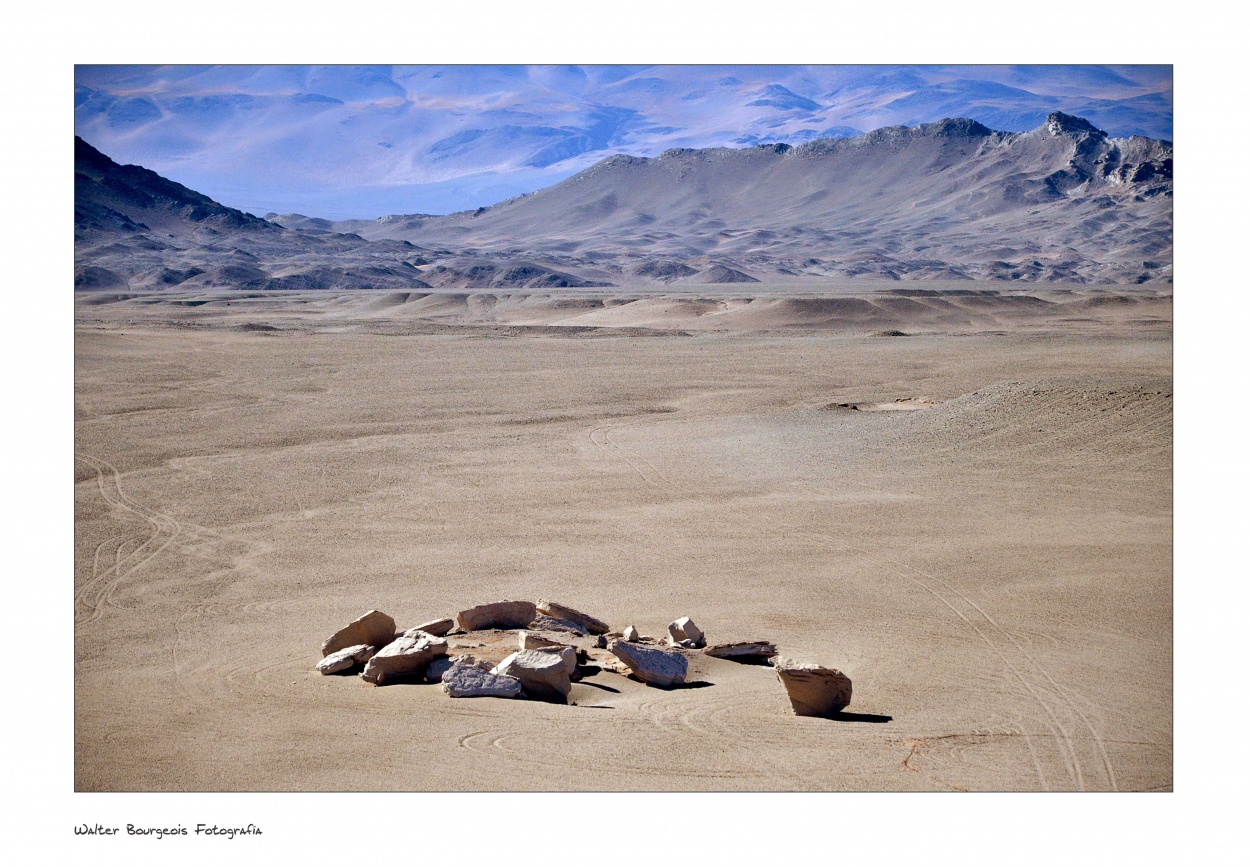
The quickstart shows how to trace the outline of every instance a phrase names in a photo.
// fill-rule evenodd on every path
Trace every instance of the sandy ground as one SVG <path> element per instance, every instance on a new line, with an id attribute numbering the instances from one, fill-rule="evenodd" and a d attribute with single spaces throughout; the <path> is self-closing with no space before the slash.
<path id="1" fill-rule="evenodd" d="M 795 306 L 751 286 L 776 314 L 709 322 L 705 297 L 651 298 L 629 317 L 583 293 L 488 301 L 321 293 L 265 298 L 79 296 L 75 351 L 75 787 L 79 790 L 1170 790 L 1172 785 L 1172 359 L 1170 292 L 1036 290 L 1033 303 L 952 296 L 920 308 L 868 302 L 886 313 L 851 317 L 835 303 L 813 327 L 795 328 Z M 713 642 L 768 638 L 787 655 L 840 668 L 855 681 L 851 715 L 838 721 L 795 717 L 771 669 L 692 657 L 692 688 L 662 691 L 604 671 L 574 685 L 571 704 L 449 699 L 434 685 L 369 686 L 356 677 L 323 677 L 313 670 L 323 638 L 370 607 L 391 613 L 402 628 L 482 602 L 542 595 L 656 636 L 677 616 L 691 615 Z"/>

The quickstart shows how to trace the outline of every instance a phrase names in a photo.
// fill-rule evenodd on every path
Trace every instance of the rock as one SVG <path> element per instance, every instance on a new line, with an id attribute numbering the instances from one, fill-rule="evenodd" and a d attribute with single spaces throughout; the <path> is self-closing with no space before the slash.
<path id="1" fill-rule="evenodd" d="M 625 663 L 636 677 L 646 683 L 661 686 L 665 686 L 684 683 L 688 667 L 687 661 L 681 652 L 645 646 L 613 639 L 609 644 L 607 650 Z"/>
<path id="2" fill-rule="evenodd" d="M 589 634 L 602 634 L 609 631 L 609 625 L 592 616 L 561 604 L 540 599 L 536 606 L 538 612 L 551 617 L 576 624 Z"/>
<path id="3" fill-rule="evenodd" d="M 587 651 L 588 661 L 604 670 L 628 676 L 632 672 L 631 668 L 618 657 L 604 650 L 596 648 Z"/>
<path id="4" fill-rule="evenodd" d="M 484 668 L 470 656 L 462 656 L 453 660 L 442 677 L 442 689 L 449 697 L 456 698 L 489 697 L 516 698 L 522 694 L 523 686 L 520 680 L 508 675 L 496 674 Z"/>
<path id="5" fill-rule="evenodd" d="M 569 645 L 537 634 L 529 631 L 522 631 L 518 633 L 518 641 L 519 649 L 524 650 L 537 650 L 545 648 L 561 648 Z"/>
<path id="6" fill-rule="evenodd" d="M 511 676 L 520 680 L 529 696 L 565 700 L 571 689 L 571 675 L 576 666 L 576 652 L 570 647 L 557 652 L 522 650 L 512 654 L 493 669 L 493 673 Z"/>
<path id="7" fill-rule="evenodd" d="M 850 679 L 840 671 L 809 663 L 800 663 L 789 660 L 779 660 L 774 665 L 778 678 L 786 689 L 795 714 L 802 716 L 828 716 L 840 711 L 850 703 L 852 694 L 852 684 Z"/>
<path id="8" fill-rule="evenodd" d="M 705 648 L 703 652 L 710 656 L 729 659 L 759 657 L 771 657 L 777 655 L 777 648 L 772 642 L 764 641 L 749 641 L 714 645 Z"/>
<path id="9" fill-rule="evenodd" d="M 635 626 L 631 624 L 625 628 L 621 635 L 621 639 L 627 642 L 637 642 L 641 636 Z"/>
<path id="10" fill-rule="evenodd" d="M 441 638 L 425 636 L 419 637 L 401 636 L 383 648 L 368 661 L 361 676 L 367 681 L 379 685 L 399 675 L 422 671 L 437 656 L 444 656 L 447 652 L 447 642 Z"/>
<path id="11" fill-rule="evenodd" d="M 396 635 L 395 619 L 379 611 L 371 610 L 339 630 L 324 642 L 321 649 L 323 657 L 350 646 L 360 645 L 383 647 L 392 642 Z"/>
<path id="12" fill-rule="evenodd" d="M 569 632 L 579 635 L 586 635 L 585 630 L 578 624 L 570 621 L 552 617 L 542 614 L 536 614 L 534 618 L 528 625 L 532 628 L 552 631 Z"/>
<path id="13" fill-rule="evenodd" d="M 365 645 L 354 645 L 334 652 L 324 658 L 317 664 L 316 669 L 325 676 L 347 670 L 359 664 L 367 662 L 376 652 L 376 647 Z"/>
<path id="14" fill-rule="evenodd" d="M 483 629 L 495 628 L 504 629 L 520 629 L 528 627 L 536 614 L 534 603 L 524 601 L 500 601 L 479 606 L 460 612 L 455 619 L 457 627 L 466 632 Z"/>
<path id="15" fill-rule="evenodd" d="M 668 628 L 671 644 L 694 648 L 701 647 L 705 644 L 703 631 L 688 617 L 682 617 L 669 624 Z"/>
<path id="16" fill-rule="evenodd" d="M 455 620 L 452 618 L 444 618 L 435 620 L 428 621 L 413 628 L 433 636 L 440 637 L 447 635 L 455 626 Z"/>
<path id="17" fill-rule="evenodd" d="M 434 658 L 428 665 L 426 670 L 425 677 L 426 681 L 430 683 L 436 683 L 441 682 L 443 674 L 450 668 L 453 663 L 453 659 L 449 657 L 444 656 Z"/>

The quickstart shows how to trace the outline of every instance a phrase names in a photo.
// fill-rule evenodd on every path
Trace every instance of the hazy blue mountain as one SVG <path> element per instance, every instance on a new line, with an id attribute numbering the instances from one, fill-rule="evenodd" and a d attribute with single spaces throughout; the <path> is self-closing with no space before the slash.
<path id="1" fill-rule="evenodd" d="M 997 130 L 1020 131 L 1036 128 L 1053 109 L 1086 117 L 1115 137 L 1172 138 L 1172 76 L 1170 67 L 954 66 L 541 66 L 291 66 L 156 67 L 78 66 L 75 73 L 75 132 L 121 161 L 141 164 L 231 206 L 255 213 L 297 211 L 332 218 L 374 217 L 395 212 L 445 213 L 482 206 L 549 186 L 617 152 L 650 157 L 674 147 L 700 148 L 771 142 L 799 143 L 895 125 L 912 125 L 954 117 L 975 117 Z"/>

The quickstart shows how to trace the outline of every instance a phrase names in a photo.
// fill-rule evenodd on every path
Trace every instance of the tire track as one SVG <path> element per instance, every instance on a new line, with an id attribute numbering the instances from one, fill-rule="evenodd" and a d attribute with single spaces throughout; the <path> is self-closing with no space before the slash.
<path id="1" fill-rule="evenodd" d="M 106 607 L 117 607 L 112 602 L 113 593 L 128 578 L 161 553 L 183 533 L 182 525 L 170 515 L 146 508 L 129 497 L 121 486 L 121 474 L 108 462 L 82 452 L 75 452 L 76 457 L 93 468 L 96 474 L 96 487 L 101 497 L 110 507 L 134 516 L 147 524 L 150 531 L 145 540 L 124 557 L 121 552 L 127 540 L 123 539 L 117 550 L 113 565 L 102 571 L 98 570 L 100 548 L 112 541 L 107 541 L 97 548 L 93 563 L 92 576 L 75 595 L 75 628 L 93 622 L 103 616 Z"/>
<path id="2" fill-rule="evenodd" d="M 831 543 L 918 587 L 955 615 L 1000 662 L 1016 682 L 1041 709 L 1052 732 L 1069 779 L 1074 787 L 1083 792 L 1086 788 L 1085 774 L 1071 730 L 1060 719 L 1062 713 L 1050 698 L 1051 690 L 1092 735 L 1110 789 L 1117 789 L 1114 770 L 1100 733 L 1076 704 L 1075 700 L 1021 644 L 980 606 L 943 579 L 887 557 L 882 558 L 864 549 L 828 535 L 811 531 L 756 512 L 752 517 L 794 534 L 827 544 Z M 651 480 L 637 465 L 626 449 L 611 439 L 610 432 L 625 425 L 617 425 L 610 428 L 597 428 L 590 433 L 592 442 L 626 461 L 645 481 L 654 486 L 663 485 L 692 497 L 701 497 L 700 492 L 667 478 L 654 464 L 642 457 L 657 478 Z M 1038 779 L 1044 790 L 1051 790 L 1036 744 L 1028 732 L 1022 732 Z M 1038 672 L 1049 688 L 1028 670 L 1030 666 Z M 741 512 L 744 507 L 727 503 Z M 602 442 L 594 437 L 600 433 Z"/>

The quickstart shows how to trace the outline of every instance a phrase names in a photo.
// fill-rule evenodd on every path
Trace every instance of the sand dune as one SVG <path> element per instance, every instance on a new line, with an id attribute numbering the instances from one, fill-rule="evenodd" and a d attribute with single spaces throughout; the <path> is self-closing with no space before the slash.
<path id="1" fill-rule="evenodd" d="M 790 290 L 759 284 L 516 291 L 78 293 L 75 353 L 75 789 L 88 790 L 1149 790 L 1172 788 L 1171 294 L 1156 288 L 1033 287 L 1019 294 L 966 284 L 903 293 L 894 283 Z M 570 706 L 502 700 L 449 700 L 434 686 L 366 687 L 361 680 L 314 673 L 321 640 L 367 608 L 384 609 L 404 628 L 482 601 L 543 596 L 657 636 L 674 617 L 691 614 L 713 641 L 770 638 L 787 654 L 840 668 L 854 680 L 854 700 L 840 721 L 795 717 L 770 669 L 695 657 L 688 689 L 659 690 L 605 671 L 574 685 Z"/>

